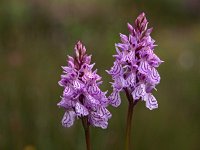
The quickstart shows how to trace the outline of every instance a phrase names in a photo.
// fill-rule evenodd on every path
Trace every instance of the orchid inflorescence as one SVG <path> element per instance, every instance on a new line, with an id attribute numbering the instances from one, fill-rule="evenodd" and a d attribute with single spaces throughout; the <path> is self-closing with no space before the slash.
<path id="1" fill-rule="evenodd" d="M 121 101 L 120 97 L 119 92 L 126 90 L 130 92 L 132 96 L 134 101 L 138 101 L 140 98 L 146 102 L 146 107 L 151 110 L 157 108 L 158 104 L 155 98 L 151 92 L 160 81 L 160 77 L 156 69 L 162 62 L 154 52 L 154 47 L 157 46 L 153 43 L 156 42 L 151 38 L 150 33 L 152 32 L 152 28 L 148 29 L 147 27 L 148 23 L 144 13 L 141 13 L 135 21 L 135 27 L 128 23 L 128 28 L 130 33 L 129 36 L 124 35 L 120 33 L 121 43 L 115 44 L 117 53 L 118 54 L 114 55 L 115 59 L 114 65 L 109 72 L 107 71 L 112 77 L 114 81 L 112 84 L 113 90 L 112 94 L 109 96 L 110 102 L 112 106 L 117 107 L 120 105 Z"/>
<path id="2" fill-rule="evenodd" d="M 108 100 L 106 96 L 106 92 L 102 92 L 99 88 L 99 85 L 102 83 L 101 78 L 97 73 L 98 70 L 92 71 L 94 64 L 90 64 L 91 62 L 91 54 L 89 57 L 86 53 L 86 49 L 80 41 L 75 45 L 75 57 L 68 56 L 68 66 L 63 66 L 63 74 L 58 84 L 64 88 L 63 95 L 60 102 L 59 101 L 58 106 L 63 107 L 66 111 L 62 120 L 62 124 L 64 127 L 68 127 L 72 126 L 76 118 L 87 117 L 88 123 L 96 127 L 100 127 L 104 129 L 107 128 L 108 123 L 108 119 L 112 118 L 111 117 L 111 113 L 105 108 L 108 106 Z"/>

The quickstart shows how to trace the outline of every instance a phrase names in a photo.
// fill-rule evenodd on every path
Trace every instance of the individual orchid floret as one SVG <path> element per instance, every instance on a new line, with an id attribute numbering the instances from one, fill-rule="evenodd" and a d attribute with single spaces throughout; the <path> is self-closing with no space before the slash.
<path id="1" fill-rule="evenodd" d="M 104 129 L 108 127 L 108 121 L 111 117 L 111 113 L 105 108 L 108 106 L 109 102 L 106 96 L 106 92 L 102 92 L 99 88 L 99 86 L 102 82 L 101 81 L 101 77 L 97 74 L 97 70 L 92 71 L 94 64 L 91 64 L 91 55 L 87 56 L 85 46 L 79 41 L 75 46 L 74 50 L 75 50 L 75 57 L 68 56 L 68 65 L 63 67 L 63 75 L 61 75 L 61 80 L 57 83 L 64 88 L 63 94 L 61 100 L 58 104 L 58 106 L 64 108 L 66 111 L 62 120 L 62 125 L 65 127 L 69 127 L 73 125 L 75 119 L 81 118 L 86 118 L 89 125 L 92 125 L 96 127 L 100 127 Z"/>
<path id="2" fill-rule="evenodd" d="M 114 54 L 115 60 L 113 67 L 107 72 L 112 76 L 113 81 L 112 85 L 113 89 L 113 93 L 109 97 L 110 104 L 116 107 L 120 105 L 121 101 L 120 97 L 119 92 L 124 91 L 131 93 L 134 102 L 139 101 L 140 99 L 146 102 L 146 107 L 151 110 L 157 108 L 158 104 L 154 96 L 151 94 L 156 85 L 160 83 L 160 75 L 156 69 L 163 61 L 160 60 L 158 56 L 154 53 L 155 41 L 151 38 L 150 33 L 152 32 L 152 28 L 148 28 L 148 23 L 144 13 L 141 13 L 135 21 L 134 26 L 128 23 L 129 36 L 120 33 L 121 43 L 115 44 L 117 54 L 115 56 Z"/>

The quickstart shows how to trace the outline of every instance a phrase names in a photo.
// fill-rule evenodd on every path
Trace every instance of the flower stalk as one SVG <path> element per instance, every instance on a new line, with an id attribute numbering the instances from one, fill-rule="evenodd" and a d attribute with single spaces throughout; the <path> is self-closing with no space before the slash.
<path id="1" fill-rule="evenodd" d="M 125 144 L 126 150 L 130 150 L 131 148 L 130 139 L 131 141 L 131 131 L 132 121 L 133 111 L 134 105 L 130 103 L 129 102 L 128 111 L 127 117 L 126 132 L 126 144 L 125 142 L 126 146 Z"/>
<path id="2" fill-rule="evenodd" d="M 126 130 L 125 145 L 125 149 L 128 150 L 132 149 L 131 148 L 131 141 L 130 143 L 131 139 L 131 133 L 132 123 L 133 113 L 134 107 L 137 103 L 139 101 L 136 101 L 134 102 L 132 97 L 129 92 L 127 88 L 125 90 L 126 96 L 128 100 L 128 111 L 127 115 Z"/>
<path id="3" fill-rule="evenodd" d="M 87 117 L 84 117 L 80 120 L 82 120 L 82 124 L 84 129 L 85 135 L 86 149 L 87 150 L 91 150 L 90 136 L 90 128 Z"/>

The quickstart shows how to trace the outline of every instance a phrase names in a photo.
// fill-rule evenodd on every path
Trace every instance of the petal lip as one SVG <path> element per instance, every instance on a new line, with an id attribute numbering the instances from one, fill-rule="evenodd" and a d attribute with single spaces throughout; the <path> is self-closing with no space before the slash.
<path id="1" fill-rule="evenodd" d="M 156 98 L 150 93 L 149 93 L 145 95 L 144 101 L 146 101 L 146 107 L 150 109 L 150 110 L 157 109 L 158 108 L 158 104 Z"/>
<path id="2" fill-rule="evenodd" d="M 113 91 L 113 92 L 108 98 L 108 99 L 110 102 L 110 103 L 113 107 L 117 107 L 121 104 L 121 100 L 120 95 L 118 91 Z"/>
<path id="3" fill-rule="evenodd" d="M 63 117 L 62 121 L 62 125 L 65 127 L 71 127 L 73 124 L 75 120 L 76 115 L 74 111 L 66 111 Z"/>

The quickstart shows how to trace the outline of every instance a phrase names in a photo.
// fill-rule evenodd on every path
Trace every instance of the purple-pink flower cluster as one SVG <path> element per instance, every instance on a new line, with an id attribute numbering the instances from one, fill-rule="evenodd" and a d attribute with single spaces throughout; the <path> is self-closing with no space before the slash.
<path id="1" fill-rule="evenodd" d="M 121 43 L 115 44 L 117 54 L 114 55 L 115 59 L 114 65 L 108 73 L 111 75 L 114 81 L 112 84 L 113 88 L 113 93 L 109 96 L 109 100 L 112 105 L 116 107 L 120 105 L 121 101 L 120 96 L 120 91 L 127 90 L 130 92 L 134 100 L 137 101 L 141 99 L 146 102 L 146 107 L 151 110 L 157 108 L 158 104 L 155 98 L 152 94 L 152 90 L 156 88 L 155 87 L 160 81 L 160 75 L 156 69 L 163 61 L 160 60 L 158 56 L 154 53 L 155 41 L 151 38 L 150 33 L 152 32 L 152 28 L 147 28 L 148 23 L 144 13 L 141 13 L 135 21 L 135 27 L 128 23 L 128 28 L 130 33 L 129 36 L 123 35 L 125 34 L 120 34 L 121 39 Z"/>
<path id="2" fill-rule="evenodd" d="M 58 104 L 59 107 L 63 107 L 66 111 L 62 120 L 62 124 L 64 127 L 68 127 L 72 126 L 76 118 L 80 118 L 85 117 L 90 125 L 92 125 L 96 127 L 100 127 L 104 129 L 107 128 L 108 123 L 108 119 L 112 118 L 111 117 L 111 113 L 105 108 L 108 106 L 109 102 L 106 96 L 106 92 L 102 92 L 99 88 L 99 85 L 102 83 L 101 78 L 97 73 L 98 70 L 92 71 L 94 64 L 90 64 L 91 62 L 91 54 L 89 57 L 86 53 L 85 45 L 84 47 L 80 41 L 75 46 L 75 57 L 68 56 L 68 66 L 63 66 L 63 75 L 61 75 L 61 79 L 58 84 L 64 88 L 63 94 L 61 100 Z"/>

